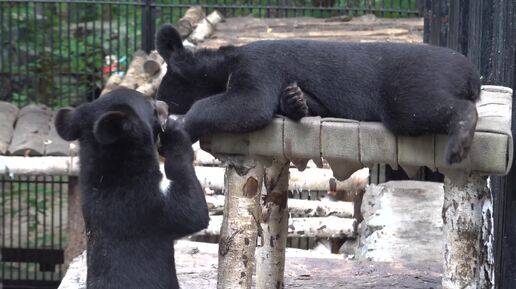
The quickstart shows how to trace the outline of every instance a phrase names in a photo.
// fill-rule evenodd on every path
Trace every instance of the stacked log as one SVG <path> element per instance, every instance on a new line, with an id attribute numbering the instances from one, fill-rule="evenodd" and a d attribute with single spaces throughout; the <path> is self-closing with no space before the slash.
<path id="1" fill-rule="evenodd" d="M 118 74 L 114 74 L 109 77 L 104 88 L 101 93 L 102 96 L 117 88 L 123 87 L 136 90 L 149 97 L 156 98 L 156 93 L 162 79 L 166 72 L 166 64 L 164 59 L 155 50 L 148 54 L 143 51 L 136 51 L 133 55 L 132 59 L 127 71 L 123 77 Z M 201 42 L 212 35 L 215 30 L 215 25 L 223 20 L 222 14 L 215 10 L 205 18 L 201 6 L 195 6 L 188 9 L 184 17 L 180 19 L 177 25 L 180 34 L 182 38 L 189 37 L 185 41 L 186 45 L 194 45 Z"/>
<path id="2" fill-rule="evenodd" d="M 205 17 L 205 15 L 201 6 L 192 6 L 186 11 L 184 16 L 179 20 L 176 26 L 179 33 L 182 39 L 186 39 L 194 30 L 199 22 Z"/>
<path id="3" fill-rule="evenodd" d="M 199 22 L 197 26 L 188 39 L 191 43 L 197 44 L 203 41 L 214 33 L 215 29 L 215 26 L 223 20 L 223 16 L 216 10 L 210 14 Z"/>

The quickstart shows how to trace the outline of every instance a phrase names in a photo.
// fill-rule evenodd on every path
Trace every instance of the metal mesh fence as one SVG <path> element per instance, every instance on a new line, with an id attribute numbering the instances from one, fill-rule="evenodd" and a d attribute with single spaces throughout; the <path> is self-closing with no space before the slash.
<path id="1" fill-rule="evenodd" d="M 140 48 L 148 50 L 154 46 L 153 39 L 156 27 L 164 23 L 175 23 L 191 5 L 201 5 L 208 12 L 217 9 L 226 17 L 244 16 L 267 17 L 328 17 L 345 14 L 356 15 L 371 13 L 381 17 L 407 17 L 419 15 L 419 8 L 421 1 L 415 0 L 178 0 L 66 1 L 39 0 L 35 1 L 0 1 L 0 100 L 8 101 L 21 106 L 31 103 L 39 103 L 52 107 L 73 106 L 96 98 L 110 73 L 121 73 L 125 70 L 133 52 Z"/>
<path id="2" fill-rule="evenodd" d="M 36 176 L 17 176 L 12 178 L 8 176 L 0 176 L 0 217 L 1 229 L 0 246 L 2 261 L 0 265 L 0 275 L 4 288 L 26 288 L 31 285 L 39 288 L 54 287 L 62 276 L 63 248 L 66 241 L 67 200 L 68 177 Z"/>

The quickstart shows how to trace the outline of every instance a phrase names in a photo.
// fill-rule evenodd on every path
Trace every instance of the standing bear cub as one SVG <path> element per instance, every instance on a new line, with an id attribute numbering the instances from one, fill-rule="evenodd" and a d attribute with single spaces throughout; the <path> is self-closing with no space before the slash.
<path id="1" fill-rule="evenodd" d="M 475 103 L 480 94 L 480 76 L 474 66 L 462 55 L 450 49 L 424 45 L 385 43 L 346 43 L 300 40 L 259 41 L 238 47 L 223 47 L 217 50 L 202 49 L 194 52 L 185 49 L 178 33 L 172 25 L 163 25 L 156 35 L 157 50 L 167 63 L 168 69 L 158 90 L 158 99 L 168 102 L 170 113 L 183 114 L 183 126 L 193 140 L 209 133 L 218 132 L 243 133 L 258 129 L 268 124 L 275 113 L 299 116 L 298 112 L 325 117 L 337 117 L 365 121 L 380 121 L 393 133 L 401 135 L 417 135 L 433 133 L 446 133 L 449 137 L 445 157 L 448 164 L 460 162 L 469 151 L 477 119 Z"/>
<path id="2" fill-rule="evenodd" d="M 160 189 L 162 179 L 156 147 L 158 135 L 167 119 L 167 108 L 165 103 L 148 99 L 141 93 L 126 89 L 117 89 L 91 103 L 84 104 L 74 109 L 62 109 L 56 114 L 55 124 L 59 135 L 67 141 L 80 140 L 80 185 L 82 208 L 87 234 L 87 289 L 104 289 L 179 288 L 175 268 L 173 244 L 175 240 L 207 227 L 209 219 L 208 210 L 200 183 L 196 177 L 193 165 L 193 153 L 189 136 L 172 120 L 168 121 L 161 137 L 161 153 L 165 158 L 165 174 L 171 182 L 165 192 Z"/>

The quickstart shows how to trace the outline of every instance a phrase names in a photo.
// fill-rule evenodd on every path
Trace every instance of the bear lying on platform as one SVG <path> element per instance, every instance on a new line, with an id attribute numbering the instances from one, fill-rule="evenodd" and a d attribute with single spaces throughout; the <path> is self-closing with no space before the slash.
<path id="1" fill-rule="evenodd" d="M 59 135 L 67 141 L 80 140 L 80 185 L 82 208 L 87 234 L 87 289 L 106 289 L 179 288 L 175 269 L 173 241 L 207 227 L 209 218 L 204 194 L 193 167 L 193 153 L 189 136 L 172 120 L 167 121 L 167 108 L 165 103 L 148 99 L 141 93 L 126 89 L 117 89 L 91 103 L 84 104 L 74 109 L 63 109 L 58 112 L 55 123 Z M 159 188 L 162 180 L 156 146 L 158 135 L 166 121 L 166 126 L 161 136 L 161 152 L 165 159 L 165 173 L 171 184 L 164 192 Z"/>
<path id="2" fill-rule="evenodd" d="M 244 133 L 258 129 L 268 124 L 276 112 L 289 117 L 288 104 L 291 100 L 293 105 L 299 102 L 299 93 L 294 93 L 296 99 L 287 91 L 297 87 L 301 89 L 310 114 L 325 117 L 337 117 L 365 121 L 380 121 L 392 132 L 399 135 L 448 134 L 449 138 L 445 158 L 448 164 L 459 162 L 466 156 L 470 148 L 477 119 L 475 103 L 480 94 L 480 77 L 476 69 L 464 56 L 453 50 L 426 45 L 383 43 L 346 43 L 300 40 L 259 41 L 238 47 L 222 47 L 216 50 L 201 49 L 193 53 L 183 47 L 180 36 L 172 25 L 163 25 L 157 33 L 156 42 L 158 51 L 169 66 L 157 93 L 158 98 L 169 103 L 169 113 L 184 114 L 183 125 L 193 141 L 209 133 L 220 132 Z"/>

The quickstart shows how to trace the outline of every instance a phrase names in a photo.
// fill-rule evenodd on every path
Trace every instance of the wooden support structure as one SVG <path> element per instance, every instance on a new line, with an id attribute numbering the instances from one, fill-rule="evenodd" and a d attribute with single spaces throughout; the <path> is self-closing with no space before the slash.
<path id="1" fill-rule="evenodd" d="M 228 160 L 228 165 L 225 176 L 226 198 L 224 214 L 224 219 L 222 224 L 219 245 L 218 279 L 217 286 L 218 289 L 226 289 L 251 288 L 252 280 L 252 275 L 254 271 L 256 242 L 260 225 L 260 191 L 263 179 L 264 171 L 263 166 L 260 161 L 255 160 L 243 157 L 233 157 Z"/>
<path id="2" fill-rule="evenodd" d="M 86 235 L 80 199 L 79 180 L 77 176 L 69 176 L 68 193 L 68 218 L 67 222 L 68 226 L 68 240 L 64 252 L 64 263 L 66 267 L 69 265 L 73 258 L 74 258 L 81 254 L 86 248 Z"/>
<path id="3" fill-rule="evenodd" d="M 469 176 L 463 173 L 445 174 L 443 216 L 445 245 L 444 254 L 444 268 L 442 284 L 443 289 L 460 289 L 464 288 L 479 289 L 485 289 L 494 288 L 493 227 L 491 193 L 487 186 L 487 178 L 474 174 Z"/>

